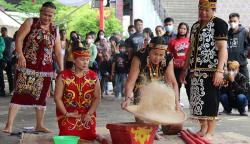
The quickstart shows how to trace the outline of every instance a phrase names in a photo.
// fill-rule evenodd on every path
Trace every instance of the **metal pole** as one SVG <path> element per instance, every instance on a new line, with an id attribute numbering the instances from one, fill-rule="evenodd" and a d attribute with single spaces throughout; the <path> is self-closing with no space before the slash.
<path id="1" fill-rule="evenodd" d="M 100 30 L 104 30 L 104 11 L 103 0 L 100 0 L 100 4 L 99 13 L 100 18 L 99 23 L 99 28 Z"/>
<path id="2" fill-rule="evenodd" d="M 130 2 L 130 24 L 133 25 L 134 23 L 133 22 L 134 18 L 133 11 L 133 0 L 128 1 Z"/>

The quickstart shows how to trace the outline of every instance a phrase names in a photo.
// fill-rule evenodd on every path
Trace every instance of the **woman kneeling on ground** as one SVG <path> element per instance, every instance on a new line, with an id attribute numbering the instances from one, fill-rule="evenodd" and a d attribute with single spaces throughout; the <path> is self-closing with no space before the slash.
<path id="1" fill-rule="evenodd" d="M 56 113 L 58 121 L 59 131 L 59 135 L 71 135 L 78 136 L 82 139 L 87 140 L 95 140 L 97 136 L 96 135 L 96 110 L 100 102 L 100 94 L 101 96 L 100 84 L 96 73 L 88 69 L 89 62 L 90 58 L 90 54 L 88 50 L 82 49 L 73 50 L 74 64 L 73 68 L 64 70 L 60 74 L 57 79 L 55 93 L 55 99 L 57 110 L 56 108 Z"/>
<path id="2" fill-rule="evenodd" d="M 148 83 L 154 81 L 161 81 L 169 85 L 174 89 L 175 93 L 175 100 L 176 110 L 180 110 L 179 97 L 179 93 L 178 86 L 174 73 L 173 59 L 171 55 L 166 53 L 167 47 L 168 46 L 163 44 L 163 39 L 160 37 L 154 37 L 150 42 L 146 49 L 141 50 L 137 52 L 132 61 L 131 67 L 126 84 L 125 85 L 125 97 L 126 95 L 125 101 L 122 102 L 122 108 L 126 108 L 130 103 L 132 99 L 133 100 L 133 104 L 137 105 L 140 101 L 141 94 L 140 93 L 141 88 Z M 143 120 L 139 119 L 140 118 L 135 117 L 136 122 L 141 123 L 143 123 Z M 157 139 L 161 138 L 157 135 L 156 136 L 156 140 Z"/>

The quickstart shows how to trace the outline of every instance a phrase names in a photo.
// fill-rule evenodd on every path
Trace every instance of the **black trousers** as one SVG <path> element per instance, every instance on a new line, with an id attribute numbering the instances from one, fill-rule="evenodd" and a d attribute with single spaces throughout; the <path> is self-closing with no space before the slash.
<path id="1" fill-rule="evenodd" d="M 6 95 L 5 94 L 4 90 L 5 86 L 4 81 L 4 77 L 3 73 L 4 69 L 3 70 L 2 66 L 0 66 L 0 96 Z"/>
<path id="2" fill-rule="evenodd" d="M 180 93 L 180 91 L 182 84 L 179 79 L 180 74 L 182 70 L 182 69 L 175 68 L 174 71 L 177 83 L 178 83 L 179 91 L 179 95 Z M 188 98 L 189 101 L 190 97 L 190 78 L 189 74 L 188 74 L 185 79 L 187 83 L 188 84 L 185 84 L 186 91 Z M 180 100 L 180 95 L 179 98 Z"/>
<path id="3" fill-rule="evenodd" d="M 241 65 L 239 69 L 239 72 L 245 76 L 249 79 L 249 72 L 247 66 L 248 65 Z"/>
<path id="4" fill-rule="evenodd" d="M 247 65 L 241 65 L 239 69 L 239 72 L 245 76 L 249 79 L 249 73 Z M 247 95 L 249 108 L 250 108 L 250 91 L 249 91 L 245 94 Z"/>
<path id="5" fill-rule="evenodd" d="M 6 64 L 7 64 L 5 68 L 2 66 L 0 66 L 0 95 L 4 95 L 5 93 L 5 89 L 4 91 L 5 87 L 4 78 L 3 71 L 5 70 L 7 75 L 9 86 L 9 91 L 12 92 L 14 88 L 13 73 L 12 67 L 12 63 L 11 61 L 7 61 Z"/>
<path id="6" fill-rule="evenodd" d="M 13 66 L 11 61 L 7 61 L 7 65 L 5 70 L 6 70 L 7 77 L 8 79 L 9 87 L 9 91 L 12 92 L 14 88 L 14 84 L 12 83 L 14 83 L 13 78 Z"/>

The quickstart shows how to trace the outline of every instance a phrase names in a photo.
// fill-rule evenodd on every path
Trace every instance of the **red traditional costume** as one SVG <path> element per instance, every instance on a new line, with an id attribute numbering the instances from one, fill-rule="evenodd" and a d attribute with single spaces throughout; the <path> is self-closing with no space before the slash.
<path id="1" fill-rule="evenodd" d="M 56 112 L 58 120 L 58 125 L 60 130 L 59 135 L 71 135 L 80 136 L 81 139 L 89 140 L 93 140 L 96 139 L 96 114 L 95 112 L 92 116 L 92 120 L 89 124 L 84 124 L 83 120 L 85 115 L 86 115 L 91 106 L 93 101 L 94 101 L 94 94 L 96 83 L 98 79 L 98 77 L 96 73 L 90 70 L 83 76 L 81 77 L 77 77 L 73 71 L 69 69 L 70 70 L 64 70 L 61 74 L 62 79 L 64 84 L 64 91 L 62 99 L 64 105 L 67 112 L 69 113 L 73 112 L 77 112 L 83 116 L 81 118 L 65 117 L 57 108 Z"/>
<path id="2" fill-rule="evenodd" d="M 53 68 L 52 61 L 53 63 L 52 57 L 53 49 L 55 45 L 56 35 L 56 27 L 51 24 L 49 30 L 47 31 L 41 28 L 41 21 L 37 18 L 33 18 L 33 23 L 30 29 L 29 33 L 25 38 L 23 46 L 23 53 L 26 60 L 26 68 L 17 68 L 16 73 L 16 85 L 15 89 L 14 94 L 11 101 L 11 105 L 18 105 L 28 107 L 46 108 L 46 99 L 49 93 L 50 83 L 53 76 Z"/>

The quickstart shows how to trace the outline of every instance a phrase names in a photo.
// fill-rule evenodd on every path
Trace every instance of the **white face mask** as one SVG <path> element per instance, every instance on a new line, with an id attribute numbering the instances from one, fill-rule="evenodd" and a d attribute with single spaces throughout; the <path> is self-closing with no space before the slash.
<path id="1" fill-rule="evenodd" d="M 92 39 L 86 39 L 86 43 L 89 44 L 91 44 L 93 42 Z"/>
<path id="2" fill-rule="evenodd" d="M 231 24 L 230 22 L 230 26 L 233 30 L 234 29 L 238 28 L 238 25 L 240 24 L 232 22 Z"/>
<path id="3" fill-rule="evenodd" d="M 228 71 L 229 75 L 235 76 L 237 73 L 237 71 Z"/>
<path id="4" fill-rule="evenodd" d="M 169 26 L 165 26 L 165 31 L 168 32 L 172 32 L 174 28 L 174 26 L 172 25 L 167 25 Z"/>
<path id="5" fill-rule="evenodd" d="M 129 35 L 131 35 L 135 33 L 135 31 L 129 31 Z"/>
<path id="6" fill-rule="evenodd" d="M 101 40 L 104 39 L 104 35 L 100 35 L 99 37 Z"/>

